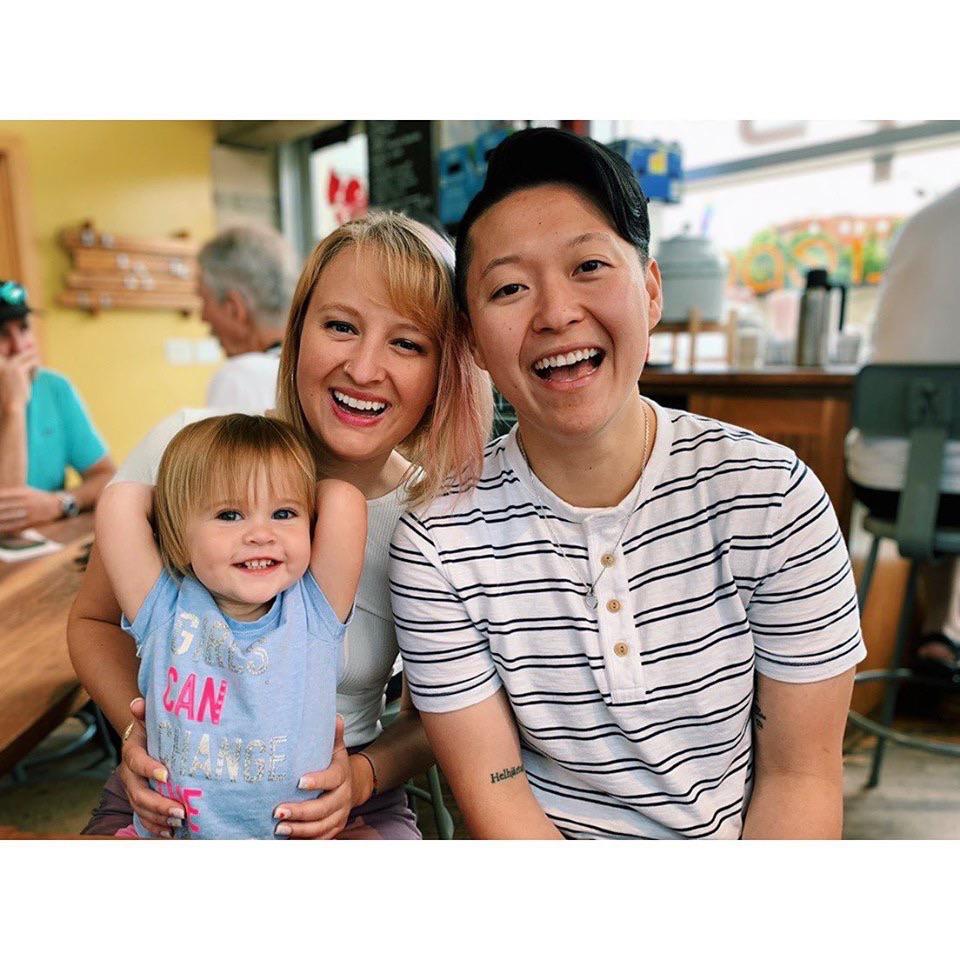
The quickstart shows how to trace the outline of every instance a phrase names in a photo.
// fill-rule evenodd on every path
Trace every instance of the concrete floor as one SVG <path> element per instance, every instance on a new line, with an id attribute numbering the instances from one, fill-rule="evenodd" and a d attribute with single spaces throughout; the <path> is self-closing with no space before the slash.
<path id="1" fill-rule="evenodd" d="M 960 839 L 960 761 L 888 745 L 880 786 L 868 791 L 864 786 L 869 770 L 872 740 L 864 737 L 845 757 L 845 839 Z M 83 778 L 66 778 L 57 775 L 80 766 L 80 759 L 58 761 L 56 768 L 43 771 L 44 781 L 22 785 L 14 784 L 9 776 L 0 780 L 0 825 L 9 825 L 30 833 L 78 833 L 96 804 L 109 768 L 102 764 Z M 920 728 L 960 744 L 960 724 L 947 725 L 903 721 L 897 725 L 918 732 Z M 420 826 L 426 838 L 437 837 L 429 804 L 420 804 Z M 68 722 L 43 745 L 45 749 L 76 730 L 75 721 Z M 462 822 L 449 796 L 447 802 L 454 815 L 457 838 L 467 837 Z M 96 758 L 88 752 L 81 762 Z"/>
<path id="2" fill-rule="evenodd" d="M 926 752 L 888 745 L 878 786 L 869 790 L 865 787 L 872 759 L 873 738 L 866 738 L 845 757 L 844 790 L 844 838 L 852 839 L 960 839 L 960 760 L 937 756 Z M 948 729 L 929 723 L 899 721 L 897 727 L 907 732 L 927 735 L 960 744 L 960 727 L 952 726 Z"/>

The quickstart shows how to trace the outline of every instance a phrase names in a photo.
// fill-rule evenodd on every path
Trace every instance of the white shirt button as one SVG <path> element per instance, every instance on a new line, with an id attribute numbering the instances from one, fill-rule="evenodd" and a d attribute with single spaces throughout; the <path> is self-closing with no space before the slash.
<path id="1" fill-rule="evenodd" d="M 618 613 L 622 609 L 622 605 L 620 601 L 616 599 L 612 599 L 607 602 L 606 607 L 609 612 L 614 613 Z"/>

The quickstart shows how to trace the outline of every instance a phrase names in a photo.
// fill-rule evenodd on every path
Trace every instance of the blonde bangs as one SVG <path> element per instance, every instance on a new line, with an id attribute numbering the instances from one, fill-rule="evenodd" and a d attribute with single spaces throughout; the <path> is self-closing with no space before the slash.
<path id="1" fill-rule="evenodd" d="M 442 348 L 444 339 L 453 332 L 448 320 L 453 314 L 453 290 L 446 274 L 446 268 L 427 247 L 409 234 L 392 231 L 383 236 L 362 238 L 356 245 L 358 258 L 367 252 L 375 258 L 388 295 L 390 307 L 399 315 L 411 321 Z"/>
<path id="2" fill-rule="evenodd" d="M 273 500 L 290 500 L 312 511 L 315 505 L 315 487 L 301 459 L 288 450 L 274 449 L 259 451 L 244 447 L 236 450 L 224 450 L 222 454 L 211 453 L 199 465 L 191 478 L 186 496 L 195 509 L 205 509 L 222 502 L 228 502 L 247 508 L 252 504 L 257 491 L 265 481 L 268 495 Z M 308 464 L 313 458 L 305 458 Z"/>

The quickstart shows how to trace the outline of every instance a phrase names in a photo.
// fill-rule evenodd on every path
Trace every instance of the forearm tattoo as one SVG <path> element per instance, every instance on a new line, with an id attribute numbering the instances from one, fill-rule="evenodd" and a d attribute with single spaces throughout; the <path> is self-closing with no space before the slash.
<path id="1" fill-rule="evenodd" d="M 490 776 L 491 783 L 496 783 L 514 778 L 524 770 L 522 764 L 513 767 L 505 768 L 500 771 L 491 773 Z"/>

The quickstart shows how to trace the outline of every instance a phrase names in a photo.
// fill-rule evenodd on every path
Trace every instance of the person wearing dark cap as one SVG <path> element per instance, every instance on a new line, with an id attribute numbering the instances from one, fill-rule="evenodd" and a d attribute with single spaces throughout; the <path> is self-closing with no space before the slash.
<path id="1" fill-rule="evenodd" d="M 101 491 L 116 469 L 74 386 L 64 376 L 41 367 L 26 291 L 18 282 L 0 280 L 0 535 L 12 535 L 24 529 L 92 509 Z M 66 470 L 70 466 L 81 476 L 82 482 L 70 491 L 66 489 Z"/>
<path id="2" fill-rule="evenodd" d="M 400 518 L 391 547 L 390 587 L 407 686 L 470 832 L 475 838 L 840 838 L 842 820 L 842 739 L 855 665 L 865 655 L 849 558 L 824 486 L 790 449 L 727 423 L 660 406 L 640 393 L 649 334 L 661 316 L 660 270 L 650 255 L 646 199 L 626 162 L 598 143 L 545 127 L 509 136 L 491 155 L 485 185 L 466 211 L 457 234 L 456 287 L 462 323 L 478 361 L 517 412 L 518 426 L 486 447 L 482 476 L 472 488 L 457 488 Z"/>

